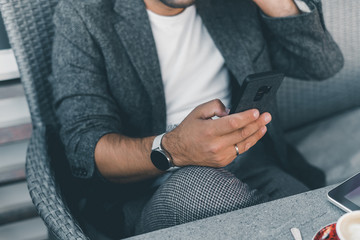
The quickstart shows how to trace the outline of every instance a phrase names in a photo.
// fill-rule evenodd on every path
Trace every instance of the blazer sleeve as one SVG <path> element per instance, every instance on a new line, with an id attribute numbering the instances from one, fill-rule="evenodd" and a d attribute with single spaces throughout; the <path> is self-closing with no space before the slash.
<path id="1" fill-rule="evenodd" d="M 272 18 L 267 16 L 261 12 L 261 17 L 265 26 L 266 37 L 269 45 L 269 50 L 272 64 L 274 69 L 284 72 L 288 76 L 304 79 L 310 79 L 323 80 L 332 76 L 340 70 L 344 64 L 344 60 L 341 51 L 326 28 L 324 23 L 324 19 L 322 13 L 321 2 L 305 1 L 310 9 L 310 13 L 303 12 L 299 15 L 282 18 Z"/>
<path id="2" fill-rule="evenodd" d="M 101 137 L 109 133 L 121 133 L 122 123 L 116 102 L 111 96 L 108 85 L 104 60 L 100 49 L 96 42 L 92 37 L 72 2 L 72 1 L 59 1 L 54 17 L 55 32 L 52 56 L 52 75 L 49 79 L 53 90 L 55 111 L 60 124 L 60 136 L 65 148 L 66 153 L 73 175 L 80 178 L 90 178 L 94 175 L 95 165 L 94 155 L 96 144 Z"/>

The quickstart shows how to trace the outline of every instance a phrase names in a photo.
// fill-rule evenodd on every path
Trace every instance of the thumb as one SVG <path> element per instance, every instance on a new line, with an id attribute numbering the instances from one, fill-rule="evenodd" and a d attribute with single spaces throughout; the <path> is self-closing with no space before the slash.
<path id="1" fill-rule="evenodd" d="M 228 115 L 228 110 L 224 105 L 219 99 L 215 99 L 200 105 L 196 108 L 196 113 L 195 117 L 197 118 L 204 119 L 209 119 L 216 116 L 219 117 L 223 117 Z"/>

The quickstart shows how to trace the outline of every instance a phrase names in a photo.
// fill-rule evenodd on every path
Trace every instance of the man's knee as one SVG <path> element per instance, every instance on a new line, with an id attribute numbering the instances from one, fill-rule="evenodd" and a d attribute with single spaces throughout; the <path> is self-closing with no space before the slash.
<path id="1" fill-rule="evenodd" d="M 143 225 L 152 230 L 168 227 L 200 219 L 227 212 L 257 204 L 263 200 L 257 192 L 251 189 L 229 172 L 223 169 L 219 169 L 204 167 L 191 166 L 180 169 L 171 176 L 156 192 L 145 208 L 142 215 Z"/>
<path id="2" fill-rule="evenodd" d="M 171 207 L 175 207 L 175 211 L 180 210 L 192 213 L 201 212 L 207 216 L 217 214 L 231 210 L 237 209 L 255 204 L 257 200 L 257 194 L 244 183 L 237 178 L 231 173 L 223 169 L 204 167 L 192 166 L 183 168 L 173 174 L 166 183 L 161 186 L 159 190 L 159 195 L 161 195 L 161 200 Z"/>

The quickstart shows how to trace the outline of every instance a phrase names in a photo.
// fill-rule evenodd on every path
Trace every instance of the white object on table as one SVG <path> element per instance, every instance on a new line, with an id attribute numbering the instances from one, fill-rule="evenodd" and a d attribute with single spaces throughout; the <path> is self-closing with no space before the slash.
<path id="1" fill-rule="evenodd" d="M 291 232 L 295 240 L 302 240 L 302 237 L 299 229 L 297 228 L 291 228 Z"/>

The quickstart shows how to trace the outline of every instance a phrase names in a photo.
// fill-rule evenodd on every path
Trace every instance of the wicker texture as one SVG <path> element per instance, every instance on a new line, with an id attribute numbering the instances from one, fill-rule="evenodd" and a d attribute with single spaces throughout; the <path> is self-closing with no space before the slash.
<path id="1" fill-rule="evenodd" d="M 1 11 L 8 34 L 10 42 L 15 54 L 21 75 L 22 82 L 30 110 L 34 128 L 27 154 L 26 165 L 27 181 L 31 197 L 41 217 L 47 226 L 51 237 L 57 239 L 88 239 L 84 234 L 72 216 L 61 196 L 60 189 L 55 180 L 53 172 L 50 164 L 51 160 L 49 156 L 48 143 L 57 139 L 48 139 L 47 133 L 50 125 L 57 124 L 52 107 L 52 95 L 50 86 L 47 79 L 51 71 L 51 51 L 53 35 L 54 30 L 52 20 L 54 9 L 58 1 L 54 0 L 0 0 Z"/>
<path id="2" fill-rule="evenodd" d="M 38 211 L 48 228 L 54 238 L 67 240 L 78 239 L 88 239 L 84 234 L 72 216 L 65 203 L 64 202 L 59 188 L 55 181 L 53 172 L 51 171 L 48 152 L 48 145 L 49 137 L 48 130 L 44 127 L 39 127 L 34 130 L 27 152 L 27 167 L 26 165 L 28 187 L 32 200 Z"/>
<path id="3" fill-rule="evenodd" d="M 24 88 L 29 105 L 33 123 L 34 129 L 27 155 L 27 166 L 26 166 L 28 185 L 32 199 L 38 210 L 40 215 L 48 227 L 51 235 L 57 239 L 88 239 L 77 224 L 63 200 L 52 173 L 46 137 L 47 133 L 47 126 L 57 122 L 51 104 L 52 100 L 51 91 L 47 78 L 51 70 L 51 44 L 53 36 L 52 16 L 57 0 L 0 0 L 0 6 L 11 44 L 18 63 Z M 360 87 L 360 65 L 359 60 L 360 52 L 360 38 L 357 26 L 360 21 L 359 0 L 347 0 L 345 4 L 343 0 L 326 0 L 323 4 L 325 20 L 330 31 L 342 49 L 346 60 L 345 69 L 330 81 L 318 83 L 311 83 L 288 79 L 284 84 L 279 94 L 279 106 L 280 114 L 287 128 L 292 128 L 332 114 L 338 111 L 358 106 L 360 102 L 358 91 Z"/>
<path id="4" fill-rule="evenodd" d="M 8 34 L 10 42 L 15 54 L 21 75 L 22 82 L 29 105 L 33 124 L 38 125 L 49 123 L 53 123 L 55 119 L 52 108 L 51 101 L 52 103 L 51 90 L 47 78 L 51 70 L 51 50 L 53 34 L 52 17 L 57 0 L 43 0 L 25 1 L 0 0 L 1 10 Z"/>

